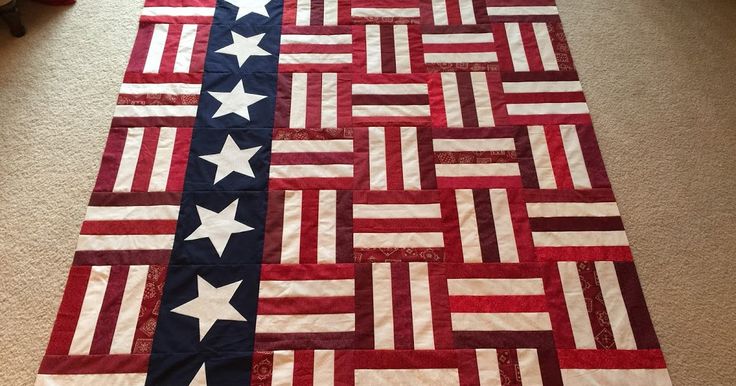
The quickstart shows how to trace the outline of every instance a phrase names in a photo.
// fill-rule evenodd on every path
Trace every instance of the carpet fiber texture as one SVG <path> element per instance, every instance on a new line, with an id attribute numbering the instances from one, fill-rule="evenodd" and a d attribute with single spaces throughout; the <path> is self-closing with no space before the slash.
<path id="1" fill-rule="evenodd" d="M 733 319 L 736 313 L 733 303 L 736 244 L 736 209 L 731 203 L 736 187 L 736 108 L 732 107 L 736 96 L 736 4 L 732 1 L 655 1 L 635 0 L 620 2 L 558 0 L 561 17 L 589 105 L 603 156 L 622 213 L 652 317 L 675 385 L 730 385 L 736 381 Z M 0 345 L 3 349 L 1 385 L 31 385 L 50 332 L 106 136 L 121 78 L 135 35 L 136 22 L 142 0 L 81 2 L 72 8 L 49 8 L 23 1 L 20 5 L 30 33 L 20 40 L 0 35 L 0 210 L 4 213 L 0 229 L 0 302 L 5 315 L 0 320 Z"/>

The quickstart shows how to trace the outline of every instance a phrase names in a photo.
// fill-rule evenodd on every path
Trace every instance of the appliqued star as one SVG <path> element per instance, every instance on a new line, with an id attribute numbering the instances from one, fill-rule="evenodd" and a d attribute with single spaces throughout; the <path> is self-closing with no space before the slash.
<path id="1" fill-rule="evenodd" d="M 251 158 L 260 150 L 261 146 L 259 146 L 241 149 L 230 135 L 228 135 L 220 153 L 205 155 L 199 157 L 217 166 L 214 185 L 229 175 L 234 172 L 255 178 L 255 175 L 250 164 Z"/>
<path id="2" fill-rule="evenodd" d="M 237 20 L 251 13 L 255 13 L 269 18 L 268 10 L 266 9 L 266 5 L 272 0 L 225 0 L 229 3 L 233 5 L 238 8 L 238 12 L 236 16 L 236 20 Z"/>
<path id="3" fill-rule="evenodd" d="M 215 118 L 232 113 L 236 114 L 250 121 L 249 106 L 267 97 L 265 96 L 245 92 L 245 88 L 242 79 L 236 85 L 230 92 L 221 92 L 209 91 L 210 95 L 219 101 L 221 105 L 212 117 Z"/>
<path id="4" fill-rule="evenodd" d="M 186 241 L 208 238 L 217 251 L 220 258 L 232 234 L 250 231 L 255 229 L 234 219 L 238 205 L 239 199 L 237 199 L 220 212 L 215 212 L 200 206 L 196 206 L 197 211 L 201 222 L 201 224 L 195 231 L 185 238 Z"/>
<path id="5" fill-rule="evenodd" d="M 219 49 L 215 52 L 223 54 L 233 55 L 237 57 L 238 64 L 242 67 L 245 62 L 247 61 L 250 56 L 269 56 L 273 55 L 259 46 L 262 39 L 265 35 L 264 33 L 248 37 L 243 36 L 233 31 L 231 31 L 233 43 L 229 45 Z"/>
<path id="6" fill-rule="evenodd" d="M 189 386 L 207 386 L 206 374 L 206 370 L 204 362 L 189 384 Z"/>
<path id="7" fill-rule="evenodd" d="M 197 285 L 198 293 L 197 297 L 182 305 L 173 309 L 172 312 L 198 319 L 199 323 L 199 331 L 200 341 L 203 339 L 217 320 L 243 321 L 247 322 L 246 318 L 235 309 L 229 302 L 242 282 L 242 280 L 219 287 L 214 287 L 198 274 L 197 279 Z M 201 368 L 195 378 L 203 371 Z"/>

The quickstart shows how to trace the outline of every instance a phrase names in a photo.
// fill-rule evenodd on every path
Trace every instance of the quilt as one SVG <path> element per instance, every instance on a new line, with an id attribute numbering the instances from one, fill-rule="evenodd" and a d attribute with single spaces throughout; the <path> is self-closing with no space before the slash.
<path id="1" fill-rule="evenodd" d="M 56 320 L 36 380 L 36 386 L 399 385 L 611 385 L 656 386 L 672 384 L 647 309 L 618 207 L 605 170 L 585 99 L 555 5 L 552 0 L 145 0 L 136 36 Z"/>

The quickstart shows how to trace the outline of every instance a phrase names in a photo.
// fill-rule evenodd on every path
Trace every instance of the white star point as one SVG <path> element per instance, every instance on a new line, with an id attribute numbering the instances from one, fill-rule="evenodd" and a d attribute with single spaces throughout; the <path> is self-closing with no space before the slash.
<path id="1" fill-rule="evenodd" d="M 208 238 L 216 250 L 219 257 L 221 257 L 227 245 L 232 234 L 250 231 L 254 228 L 235 220 L 239 199 L 237 199 L 220 212 L 215 212 L 200 206 L 196 206 L 197 211 L 202 224 L 184 240 L 187 241 Z"/>
<path id="2" fill-rule="evenodd" d="M 206 373 L 206 368 L 204 362 L 189 384 L 189 386 L 207 386 Z"/>
<path id="3" fill-rule="evenodd" d="M 241 66 L 252 56 L 270 56 L 273 55 L 259 46 L 259 45 L 266 33 L 263 33 L 249 37 L 243 36 L 233 31 L 231 31 L 233 43 L 216 51 L 218 53 L 232 55 L 236 56 L 239 66 Z"/>
<path id="4" fill-rule="evenodd" d="M 225 0 L 229 3 L 233 5 L 238 8 L 238 12 L 236 16 L 236 20 L 237 20 L 251 13 L 255 13 L 267 17 L 269 17 L 268 11 L 266 5 L 272 0 Z"/>
<path id="5" fill-rule="evenodd" d="M 217 166 L 214 184 L 216 184 L 223 179 L 232 173 L 238 173 L 250 177 L 255 178 L 255 174 L 250 164 L 251 158 L 260 150 L 261 146 L 259 146 L 241 149 L 230 135 L 228 135 L 220 153 L 205 155 L 199 157 Z"/>
<path id="6" fill-rule="evenodd" d="M 247 93 L 242 80 L 241 79 L 230 92 L 225 92 L 209 91 L 210 95 L 219 101 L 222 104 L 214 114 L 213 118 L 220 117 L 232 113 L 236 114 L 250 121 L 249 106 L 267 97 L 262 95 Z"/>
<path id="7" fill-rule="evenodd" d="M 218 320 L 242 321 L 247 322 L 247 319 L 229 303 L 238 288 L 241 284 L 242 280 L 219 287 L 215 287 L 198 275 L 197 278 L 197 297 L 173 309 L 172 312 L 198 319 L 199 325 L 199 332 L 200 342 Z"/>

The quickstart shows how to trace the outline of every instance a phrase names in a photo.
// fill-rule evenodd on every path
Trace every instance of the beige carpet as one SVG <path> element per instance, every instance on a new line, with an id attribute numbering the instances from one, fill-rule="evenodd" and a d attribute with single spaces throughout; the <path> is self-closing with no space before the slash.
<path id="1" fill-rule="evenodd" d="M 736 385 L 736 331 L 734 306 L 736 263 L 736 51 L 736 0 L 558 0 L 561 14 L 595 122 L 603 154 L 622 211 L 654 323 L 676 385 Z M 30 34 L 17 40 L 0 33 L 0 279 L 0 364 L 0 385 L 31 385 L 58 307 L 89 193 L 92 187 L 125 64 L 133 42 L 141 0 L 88 0 L 68 9 L 21 4 Z"/>

